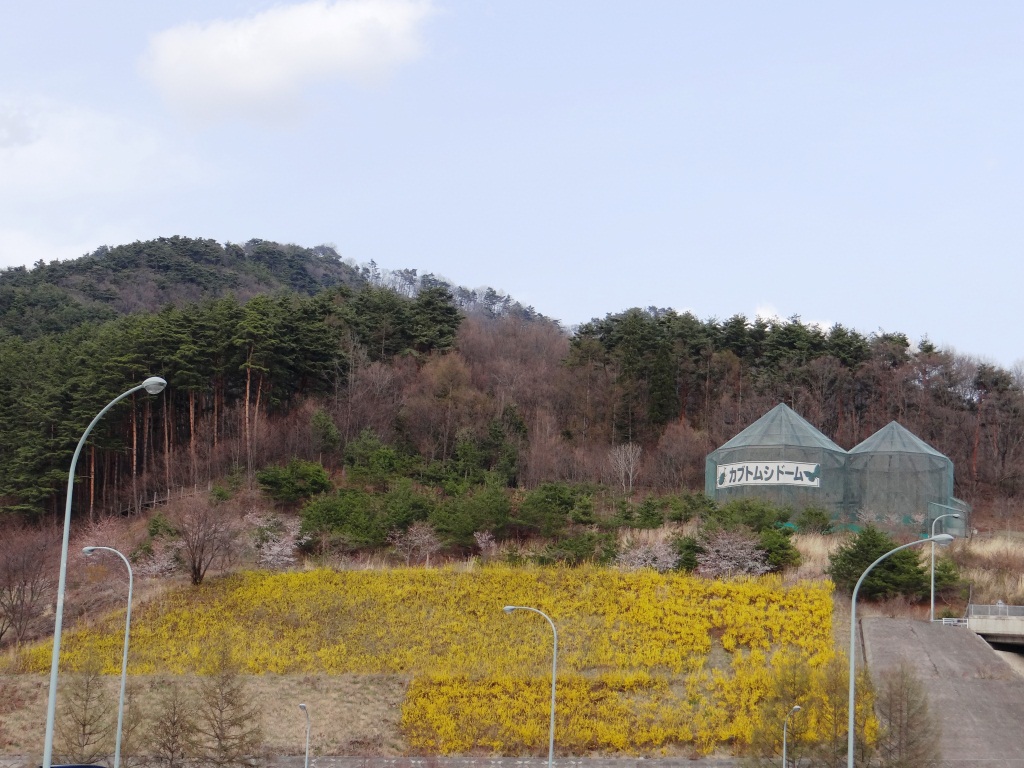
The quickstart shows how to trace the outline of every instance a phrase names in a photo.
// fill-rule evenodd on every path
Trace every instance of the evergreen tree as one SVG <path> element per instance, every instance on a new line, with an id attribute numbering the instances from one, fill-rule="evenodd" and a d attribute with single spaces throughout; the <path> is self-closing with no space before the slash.
<path id="1" fill-rule="evenodd" d="M 861 586 L 859 595 L 869 599 L 887 598 L 899 595 L 916 598 L 925 594 L 928 589 L 928 578 L 916 552 L 911 549 L 904 549 L 888 557 L 876 566 L 865 579 Z M 840 589 L 851 592 L 865 570 L 878 558 L 898 546 L 892 538 L 883 532 L 869 525 L 857 534 L 854 538 L 831 555 L 827 572 Z"/>

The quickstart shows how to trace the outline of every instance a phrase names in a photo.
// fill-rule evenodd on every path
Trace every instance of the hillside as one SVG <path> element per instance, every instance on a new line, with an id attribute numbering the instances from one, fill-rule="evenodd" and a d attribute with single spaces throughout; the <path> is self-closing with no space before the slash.
<path id="1" fill-rule="evenodd" d="M 33 269 L 13 268 L 0 272 L 0 332 L 30 338 L 43 334 L 69 330 L 83 322 L 112 319 L 118 315 L 140 312 L 156 312 L 169 305 L 177 306 L 232 294 L 243 301 L 259 294 L 272 294 L 287 291 L 310 296 L 323 289 L 338 286 L 358 287 L 367 284 L 367 276 L 343 261 L 333 249 L 324 245 L 311 249 L 254 239 L 243 245 L 176 237 L 101 248 L 79 259 L 37 263 Z"/>
<path id="2" fill-rule="evenodd" d="M 321 460 L 329 470 L 356 464 L 375 439 L 369 453 L 411 481 L 440 488 L 446 497 L 472 494 L 485 485 L 531 490 L 546 483 L 591 484 L 652 496 L 702 488 L 705 455 L 781 401 L 846 449 L 895 419 L 955 462 L 956 495 L 975 505 L 980 525 L 1016 525 L 1024 476 L 1024 394 L 1014 373 L 894 332 L 865 335 L 839 325 L 827 330 L 801 322 L 735 316 L 723 321 L 653 307 L 610 313 L 570 332 L 493 290 L 469 291 L 413 269 L 391 272 L 346 266 L 330 248 L 307 249 L 253 240 L 242 246 L 174 238 L 99 250 L 87 258 L 0 273 L 0 295 L 7 296 L 0 352 L 0 511 L 36 519 L 62 508 L 66 469 L 80 431 L 103 406 L 132 383 L 159 374 L 170 384 L 157 400 L 136 396 L 104 418 L 81 462 L 75 509 L 94 519 L 108 512 L 134 510 L 183 486 L 209 485 L 240 471 L 251 484 L 256 470 L 296 458 Z M 611 459 L 618 446 L 631 446 L 637 460 L 625 476 Z"/>

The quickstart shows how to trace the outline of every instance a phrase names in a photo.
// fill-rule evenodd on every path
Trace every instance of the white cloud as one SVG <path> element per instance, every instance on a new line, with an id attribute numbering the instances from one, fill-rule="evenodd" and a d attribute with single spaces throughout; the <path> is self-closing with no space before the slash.
<path id="1" fill-rule="evenodd" d="M 161 132 L 128 119 L 87 108 L 39 100 L 28 102 L 0 101 L 0 267 L 78 256 L 105 242 L 122 242 L 113 238 L 125 234 L 125 223 L 146 210 L 146 200 L 204 181 L 206 175 L 190 155 L 175 148 Z M 108 222 L 119 222 L 113 229 Z"/>
<path id="2" fill-rule="evenodd" d="M 166 139 L 158 132 L 120 117 L 85 108 L 39 101 L 31 104 L 0 105 L 0 156 L 0 202 L 6 207 L 34 208 L 41 205 L 73 200 L 93 200 L 100 196 L 135 195 L 149 183 L 171 184 L 196 177 L 197 165 L 180 152 L 171 149 Z"/>
<path id="3" fill-rule="evenodd" d="M 278 6 L 248 18 L 216 21 L 206 24 L 189 24 L 165 30 L 152 37 L 141 67 L 172 107 L 195 119 L 215 119 L 239 114 L 273 120 L 297 106 L 304 88 L 313 83 L 339 77 L 364 82 L 376 79 L 420 55 L 420 25 L 433 12 L 429 0 L 347 0 L 343 2 L 317 1 Z"/>

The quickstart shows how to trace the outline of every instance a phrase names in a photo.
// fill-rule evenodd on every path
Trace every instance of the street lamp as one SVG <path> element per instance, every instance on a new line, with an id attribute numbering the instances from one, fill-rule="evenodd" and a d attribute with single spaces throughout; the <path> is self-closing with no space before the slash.
<path id="1" fill-rule="evenodd" d="M 791 715 L 801 710 L 800 705 L 794 705 L 789 712 L 788 712 L 784 721 L 783 739 L 782 762 L 783 768 L 787 768 L 787 732 L 788 720 Z"/>
<path id="2" fill-rule="evenodd" d="M 546 613 L 535 608 L 524 606 L 509 606 L 502 608 L 507 614 L 517 610 L 527 610 L 543 616 L 551 626 L 554 638 L 552 668 L 551 698 L 550 715 L 549 745 L 548 768 L 553 768 L 555 721 L 555 709 L 558 639 L 557 630 L 553 621 Z"/>
<path id="3" fill-rule="evenodd" d="M 943 544 L 947 544 L 955 538 L 951 535 L 943 533 L 928 538 L 915 541 L 897 547 L 880 556 L 866 568 L 859 578 L 852 593 L 850 627 L 849 668 L 848 731 L 848 745 L 847 764 L 848 768 L 854 768 L 855 693 L 856 627 L 856 601 L 859 589 L 867 574 L 884 559 L 901 550 L 928 542 Z"/>
<path id="4" fill-rule="evenodd" d="M 309 753 L 310 731 L 310 719 L 307 706 L 305 703 L 299 703 L 299 708 L 303 710 L 306 720 L 305 760 L 304 763 L 304 768 L 309 768 Z"/>
<path id="5" fill-rule="evenodd" d="M 931 563 L 930 582 L 931 586 L 930 591 L 930 622 L 934 622 L 935 592 L 935 544 L 933 540 L 931 547 Z M 949 517 L 960 519 L 960 514 L 956 513 L 950 513 L 937 516 L 933 521 L 931 527 L 931 534 L 934 539 L 935 536 L 935 524 L 941 519 Z"/>
<path id="6" fill-rule="evenodd" d="M 113 548 L 104 546 L 88 546 L 83 548 L 83 553 L 87 556 L 98 550 L 112 552 L 121 558 L 127 569 L 129 578 L 125 630 L 120 687 L 114 760 L 113 768 L 119 768 L 122 736 L 122 729 L 124 709 L 129 645 L 129 638 L 131 615 L 133 579 L 132 569 L 128 559 L 119 551 Z"/>
<path id="7" fill-rule="evenodd" d="M 56 693 L 59 663 L 63 609 L 65 591 L 72 502 L 76 464 L 87 437 L 101 417 L 120 400 L 142 389 L 153 395 L 160 393 L 166 387 L 166 380 L 155 376 L 148 378 L 142 383 L 116 397 L 94 417 L 79 440 L 70 465 L 63 534 L 60 569 L 55 614 L 55 624 L 48 698 L 47 719 L 46 724 L 42 768 L 51 768 L 56 704 Z"/>

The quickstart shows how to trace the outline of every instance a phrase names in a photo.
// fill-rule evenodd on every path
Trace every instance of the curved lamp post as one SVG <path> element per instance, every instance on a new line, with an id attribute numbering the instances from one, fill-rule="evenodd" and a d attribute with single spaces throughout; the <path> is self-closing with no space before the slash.
<path id="1" fill-rule="evenodd" d="M 55 616 L 55 624 L 48 698 L 48 703 L 42 768 L 51 768 L 56 704 L 56 693 L 60 653 L 62 622 L 70 528 L 70 522 L 76 464 L 82 449 L 88 436 L 98 421 L 111 407 L 124 398 L 142 389 L 153 395 L 160 393 L 166 386 L 166 380 L 156 376 L 148 378 L 142 383 L 116 397 L 94 417 L 79 440 L 70 465 L 64 524 L 59 578 Z"/>
<path id="2" fill-rule="evenodd" d="M 930 622 L 934 622 L 935 594 L 935 542 L 933 541 L 931 545 L 931 559 L 930 582 Z M 934 540 L 935 534 L 935 524 L 941 519 L 949 517 L 960 519 L 960 514 L 956 513 L 950 513 L 937 516 L 933 521 L 931 527 L 931 535 Z"/>
<path id="3" fill-rule="evenodd" d="M 855 716 L 855 683 L 856 639 L 856 600 L 860 586 L 870 571 L 883 560 L 895 553 L 913 546 L 929 542 L 943 544 L 947 544 L 955 538 L 951 535 L 943 533 L 932 537 L 911 542 L 897 547 L 882 555 L 866 568 L 859 578 L 852 593 L 851 606 L 850 633 L 849 666 L 848 730 L 847 761 L 848 768 L 854 768 Z"/>
<path id="4" fill-rule="evenodd" d="M 538 614 L 544 617 L 552 628 L 554 640 L 553 650 L 551 696 L 549 742 L 548 768 L 553 768 L 555 720 L 555 708 L 558 641 L 557 630 L 553 621 L 546 613 L 535 608 L 524 606 L 509 606 L 502 608 L 507 614 L 517 610 L 527 610 Z"/>
<path id="5" fill-rule="evenodd" d="M 129 560 L 119 551 L 113 548 L 104 546 L 88 546 L 83 548 L 83 552 L 87 557 L 96 551 L 107 551 L 118 555 L 124 563 L 128 571 L 129 582 L 128 589 L 126 618 L 121 675 L 115 748 L 113 768 L 119 768 L 122 736 L 122 729 L 124 709 L 128 658 L 133 584 L 133 573 Z"/>
<path id="6" fill-rule="evenodd" d="M 788 720 L 791 715 L 801 710 L 800 705 L 794 705 L 789 712 L 788 712 L 784 721 L 782 759 L 782 764 L 783 768 L 787 768 L 787 732 Z"/>
<path id="7" fill-rule="evenodd" d="M 305 715 L 306 723 L 305 755 L 304 768 L 309 768 L 309 753 L 310 731 L 310 719 L 307 706 L 305 703 L 300 703 L 298 708 L 302 709 Z"/>

